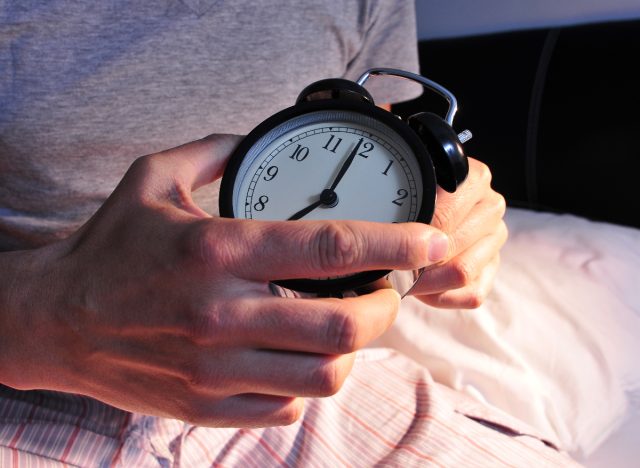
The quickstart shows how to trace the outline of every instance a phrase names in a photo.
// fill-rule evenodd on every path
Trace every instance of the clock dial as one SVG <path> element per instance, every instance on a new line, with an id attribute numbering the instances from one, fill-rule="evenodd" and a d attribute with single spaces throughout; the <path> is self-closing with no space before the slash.
<path id="1" fill-rule="evenodd" d="M 376 119 L 355 112 L 343 111 L 319 111 L 296 117 L 274 128 L 255 143 L 247 153 L 238 171 L 233 196 L 235 217 L 270 220 L 305 219 L 356 219 L 381 222 L 404 222 L 416 220 L 421 206 L 423 191 L 421 170 L 415 154 L 406 142 L 389 127 Z"/>
<path id="2" fill-rule="evenodd" d="M 299 103 L 272 116 L 253 130 L 238 147 L 227 165 L 220 189 L 220 212 L 221 216 L 259 220 L 362 220 L 378 222 L 430 222 L 435 202 L 435 172 L 430 156 L 414 131 L 393 115 L 366 102 L 330 100 Z M 273 279 L 276 285 L 293 290 L 318 294 L 334 294 L 366 288 L 388 275 L 389 271 L 377 270 L 324 278 L 292 279 Z"/>
<path id="3" fill-rule="evenodd" d="M 294 105 L 271 116 L 256 127 L 237 147 L 230 159 L 221 182 L 219 204 L 220 216 L 260 220 L 360 220 L 388 223 L 413 222 L 430 223 L 435 209 L 436 191 L 436 173 L 430 150 L 434 151 L 440 174 L 445 182 L 445 190 L 453 190 L 466 176 L 468 166 L 457 136 L 450 125 L 457 108 L 455 96 L 441 86 L 421 76 L 399 70 L 381 68 L 367 71 L 357 82 L 340 79 L 328 79 L 313 83 L 303 90 Z M 413 80 L 445 97 L 449 103 L 446 122 L 434 114 L 425 112 L 414 115 L 406 122 L 375 106 L 371 95 L 361 86 L 373 74 L 393 75 Z M 274 278 L 272 284 L 300 292 L 324 295 L 341 295 L 347 291 L 357 293 L 379 287 L 391 277 L 390 271 L 375 270 L 325 278 Z"/>

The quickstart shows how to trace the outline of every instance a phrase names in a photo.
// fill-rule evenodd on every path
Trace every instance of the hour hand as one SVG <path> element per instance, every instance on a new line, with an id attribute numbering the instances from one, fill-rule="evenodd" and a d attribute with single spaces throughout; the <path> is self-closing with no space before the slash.
<path id="1" fill-rule="evenodd" d="M 305 216 L 312 211 L 321 205 L 324 205 L 328 207 L 332 207 L 336 205 L 338 201 L 336 193 L 331 189 L 326 189 L 322 191 L 322 192 L 318 200 L 310 205 L 300 210 L 287 219 L 290 220 L 297 220 Z"/>
<path id="2" fill-rule="evenodd" d="M 317 201 L 306 207 L 300 210 L 287 219 L 289 220 L 297 220 L 303 217 L 315 209 L 323 203 L 321 199 L 318 199 Z"/>

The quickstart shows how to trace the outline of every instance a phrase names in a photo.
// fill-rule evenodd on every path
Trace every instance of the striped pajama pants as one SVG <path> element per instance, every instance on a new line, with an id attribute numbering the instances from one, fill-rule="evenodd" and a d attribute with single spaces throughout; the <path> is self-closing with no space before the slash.
<path id="1" fill-rule="evenodd" d="M 291 426 L 259 429 L 204 428 L 190 425 L 180 421 L 127 413 L 86 397 L 43 391 L 23 392 L 0 386 L 0 468 L 77 466 L 84 467 L 267 467 L 272 466 L 339 467 L 398 466 L 472 467 L 577 466 L 575 462 L 530 428 L 506 414 L 434 382 L 427 370 L 395 351 L 383 349 L 367 349 L 359 352 L 353 371 L 338 394 L 332 397 L 306 400 L 303 417 Z"/>

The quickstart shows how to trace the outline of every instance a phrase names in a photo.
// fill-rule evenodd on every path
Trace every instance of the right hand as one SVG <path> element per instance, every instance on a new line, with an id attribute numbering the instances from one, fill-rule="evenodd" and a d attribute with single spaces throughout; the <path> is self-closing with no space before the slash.
<path id="1" fill-rule="evenodd" d="M 422 224 L 385 225 L 362 222 L 264 222 L 210 217 L 192 201 L 191 191 L 219 177 L 238 138 L 218 135 L 137 160 L 114 192 L 92 219 L 70 238 L 37 250 L 2 254 L 2 268 L 12 274 L 0 291 L 0 375 L 3 383 L 17 389 L 48 389 L 87 395 L 125 410 L 175 418 L 206 426 L 265 426 L 291 423 L 301 415 L 303 397 L 328 396 L 338 391 L 353 364 L 353 352 L 379 336 L 394 320 L 399 301 L 397 293 L 388 289 L 349 299 L 301 299 L 274 297 L 268 290 L 268 280 L 341 275 L 371 269 L 416 269 L 438 260 L 427 253 L 439 231 Z"/>

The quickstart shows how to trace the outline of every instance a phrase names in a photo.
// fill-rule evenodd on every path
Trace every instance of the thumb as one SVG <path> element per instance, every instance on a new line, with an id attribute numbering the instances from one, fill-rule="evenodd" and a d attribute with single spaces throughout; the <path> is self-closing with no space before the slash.
<path id="1" fill-rule="evenodd" d="M 159 153 L 155 156 L 170 164 L 174 178 L 180 181 L 186 187 L 191 187 L 192 191 L 221 177 L 227 162 L 232 152 L 242 139 L 242 136 L 223 134 L 214 134 L 201 139 Z"/>

